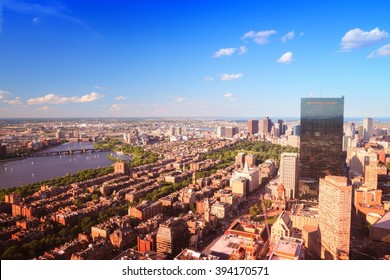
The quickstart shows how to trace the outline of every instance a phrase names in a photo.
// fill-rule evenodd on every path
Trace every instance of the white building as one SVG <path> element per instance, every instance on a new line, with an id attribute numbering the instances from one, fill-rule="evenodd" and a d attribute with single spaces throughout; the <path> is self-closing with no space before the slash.
<path id="1" fill-rule="evenodd" d="M 244 169 L 233 172 L 232 177 L 230 180 L 230 186 L 232 186 L 234 181 L 239 178 L 241 177 L 245 178 L 249 180 L 249 192 L 251 192 L 255 190 L 259 187 L 259 170 L 256 168 L 249 168 L 247 163 L 245 163 Z"/>
<path id="2" fill-rule="evenodd" d="M 369 141 L 369 140 L 373 135 L 373 119 L 371 118 L 364 118 L 363 121 L 363 140 L 365 141 Z"/>
<path id="3" fill-rule="evenodd" d="M 294 199 L 296 195 L 298 186 L 299 178 L 299 159 L 297 153 L 282 153 L 281 157 L 280 168 L 280 179 L 282 183 L 286 190 L 286 197 L 290 199 Z"/>

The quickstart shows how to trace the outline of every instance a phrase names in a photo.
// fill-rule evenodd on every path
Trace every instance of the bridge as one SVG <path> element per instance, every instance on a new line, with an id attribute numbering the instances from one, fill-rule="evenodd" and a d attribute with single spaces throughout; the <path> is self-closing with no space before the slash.
<path id="1" fill-rule="evenodd" d="M 71 149 L 58 151 L 44 152 L 34 153 L 30 155 L 33 157 L 47 156 L 62 155 L 83 154 L 89 153 L 102 152 L 106 152 L 111 150 L 107 149 L 100 149 L 88 148 L 84 148 L 82 149 Z"/>

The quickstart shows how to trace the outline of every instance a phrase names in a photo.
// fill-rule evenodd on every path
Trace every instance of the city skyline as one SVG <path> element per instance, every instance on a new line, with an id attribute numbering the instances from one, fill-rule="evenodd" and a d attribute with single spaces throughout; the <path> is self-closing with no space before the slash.
<path id="1" fill-rule="evenodd" d="M 279 116 L 298 117 L 301 97 L 345 97 L 345 117 L 387 117 L 388 94 L 390 87 L 385 74 L 389 72 L 390 40 L 387 13 L 390 3 L 383 1 L 358 2 L 353 7 L 347 3 L 298 1 L 294 2 L 280 1 L 269 3 L 254 1 L 213 1 L 208 2 L 186 1 L 134 1 L 126 4 L 122 3 L 58 1 L 18 1 L 0 0 L 0 11 L 0 118 L 29 117 L 226 117 Z"/>

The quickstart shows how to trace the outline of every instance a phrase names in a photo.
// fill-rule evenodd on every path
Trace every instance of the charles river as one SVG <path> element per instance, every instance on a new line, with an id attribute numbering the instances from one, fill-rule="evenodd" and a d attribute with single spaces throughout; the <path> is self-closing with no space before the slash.
<path id="1" fill-rule="evenodd" d="M 106 157 L 111 152 L 97 152 L 95 153 L 78 154 L 68 155 L 59 155 L 35 157 L 31 157 L 19 160 L 4 162 L 0 162 L 0 189 L 11 187 L 17 187 L 34 182 L 41 181 L 65 175 L 68 173 L 73 174 L 80 170 L 110 166 L 113 162 Z M 85 148 L 93 148 L 93 142 L 80 142 L 78 143 L 68 143 L 45 150 L 43 152 L 60 151 L 64 151 L 70 148 L 73 150 Z"/>

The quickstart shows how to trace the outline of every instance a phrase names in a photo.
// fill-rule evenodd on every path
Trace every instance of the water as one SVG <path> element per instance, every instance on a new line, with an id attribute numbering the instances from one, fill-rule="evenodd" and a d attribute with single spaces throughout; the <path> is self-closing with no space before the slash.
<path id="1" fill-rule="evenodd" d="M 65 155 L 61 155 L 37 157 L 31 157 L 21 160 L 5 162 L 0 162 L 0 189 L 18 186 L 66 175 L 68 173 L 73 174 L 82 169 L 105 167 L 109 166 L 114 163 L 106 157 L 109 152 L 97 152 L 95 153 Z M 58 151 L 72 149 L 93 148 L 93 143 L 78 142 L 80 143 L 69 143 L 51 148 L 44 151 Z"/>

